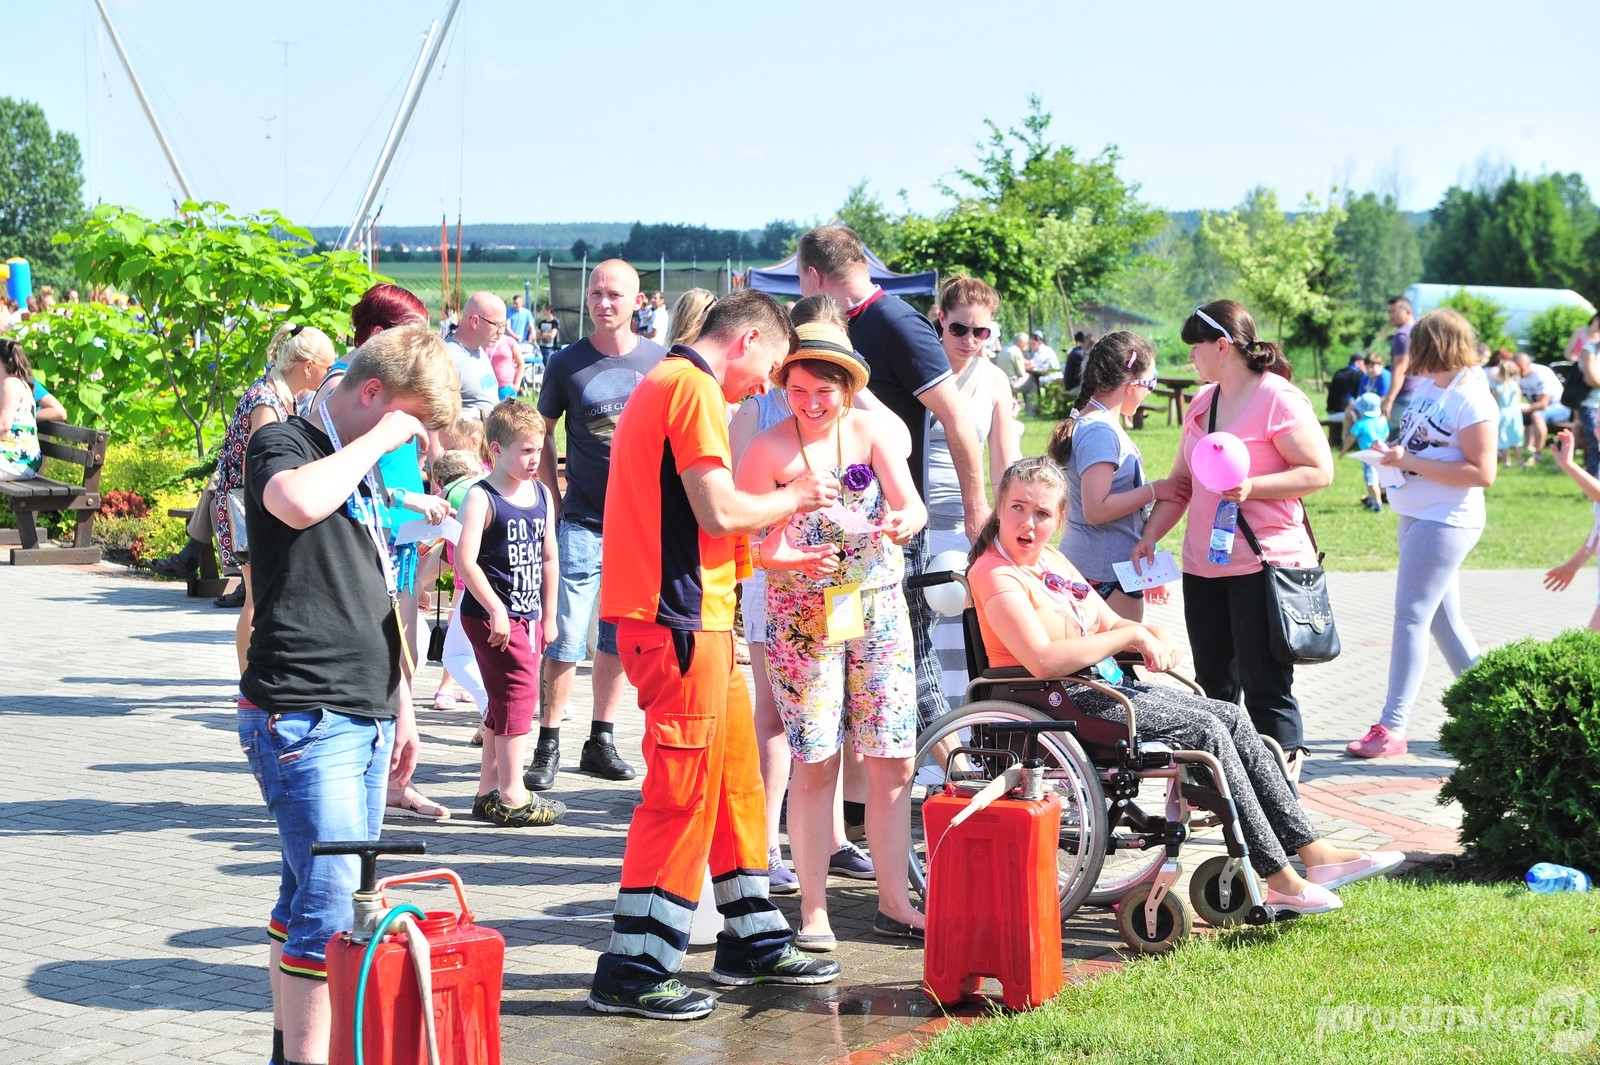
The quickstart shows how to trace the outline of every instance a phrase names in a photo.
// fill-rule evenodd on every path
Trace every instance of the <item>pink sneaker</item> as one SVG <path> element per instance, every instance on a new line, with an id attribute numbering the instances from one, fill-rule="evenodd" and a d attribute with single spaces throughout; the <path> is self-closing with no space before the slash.
<path id="1" fill-rule="evenodd" d="M 1265 903 L 1277 910 L 1306 915 L 1328 912 L 1342 908 L 1342 900 L 1330 890 L 1314 883 L 1308 883 L 1306 888 L 1300 894 L 1290 895 L 1268 888 L 1265 893 Z"/>
<path id="2" fill-rule="evenodd" d="M 1404 862 L 1406 856 L 1400 851 L 1362 852 L 1358 858 L 1346 862 L 1307 866 L 1305 875 L 1308 881 L 1331 891 L 1363 879 L 1389 872 Z"/>
<path id="3" fill-rule="evenodd" d="M 1408 745 L 1403 732 L 1393 732 L 1381 725 L 1375 723 L 1363 738 L 1347 745 L 1346 750 L 1350 755 L 1365 758 L 1373 758 L 1403 755 L 1407 753 Z"/>

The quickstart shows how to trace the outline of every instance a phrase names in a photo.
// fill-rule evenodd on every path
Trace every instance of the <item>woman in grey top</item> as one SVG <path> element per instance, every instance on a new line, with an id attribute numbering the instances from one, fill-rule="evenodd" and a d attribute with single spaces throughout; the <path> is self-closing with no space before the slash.
<path id="1" fill-rule="evenodd" d="M 1142 621 L 1145 602 L 1165 603 L 1168 597 L 1164 585 L 1131 594 L 1123 591 L 1112 568 L 1115 563 L 1128 561 L 1157 499 L 1181 500 L 1170 480 L 1147 481 L 1139 450 L 1122 426 L 1122 417 L 1135 411 L 1156 385 L 1154 347 L 1147 339 L 1130 332 L 1117 330 L 1100 339 L 1087 353 L 1078 401 L 1069 418 L 1056 426 L 1047 449 L 1051 458 L 1066 471 L 1068 482 L 1068 519 L 1060 549 L 1118 615 L 1136 622 Z"/>

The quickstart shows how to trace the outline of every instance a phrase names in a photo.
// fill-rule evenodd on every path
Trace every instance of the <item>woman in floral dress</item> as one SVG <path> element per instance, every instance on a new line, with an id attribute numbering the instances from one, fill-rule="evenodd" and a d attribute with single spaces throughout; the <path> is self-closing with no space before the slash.
<path id="1" fill-rule="evenodd" d="M 866 826 L 880 896 L 875 932 L 920 940 L 924 918 L 910 902 L 906 872 L 910 842 L 910 783 L 916 735 L 916 700 L 911 638 L 901 587 L 904 545 L 927 520 L 890 414 L 851 407 L 852 398 L 867 384 L 868 369 L 838 327 L 817 321 L 798 327 L 800 345 L 774 374 L 794 415 L 758 435 L 740 461 L 735 481 L 744 491 L 768 493 L 813 469 L 831 469 L 843 483 L 840 500 L 825 511 L 795 515 L 768 533 L 754 562 L 767 570 L 767 651 L 769 676 L 794 761 L 788 811 L 791 848 L 800 885 L 802 922 L 796 944 L 806 950 L 831 950 L 836 944 L 827 918 L 825 888 L 833 842 L 831 813 L 844 734 L 865 758 L 868 782 Z M 831 551 L 794 551 L 794 547 L 837 546 Z"/>

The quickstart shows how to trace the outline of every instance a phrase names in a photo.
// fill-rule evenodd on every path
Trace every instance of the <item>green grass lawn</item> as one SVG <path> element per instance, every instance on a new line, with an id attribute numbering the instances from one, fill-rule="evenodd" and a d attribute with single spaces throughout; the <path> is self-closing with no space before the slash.
<path id="1" fill-rule="evenodd" d="M 950 1028 L 911 1059 L 914 1065 L 993 1063 L 1297 1062 L 1309 1065 L 1357 1063 L 1600 1061 L 1600 936 L 1594 895 L 1535 895 L 1518 884 L 1474 885 L 1407 879 L 1372 882 L 1345 890 L 1342 911 L 1190 940 L 1167 956 L 1135 959 L 1122 970 L 1068 989 L 1041 1009 Z"/>
<path id="2" fill-rule="evenodd" d="M 1538 469 L 1501 469 L 1494 485 L 1487 490 L 1488 523 L 1481 541 L 1465 561 L 1468 568 L 1548 568 L 1568 559 L 1583 542 L 1591 527 L 1592 510 L 1575 485 L 1548 460 Z M 1328 554 L 1324 564 L 1331 570 L 1388 570 L 1397 566 L 1396 516 L 1390 511 L 1373 515 L 1357 503 L 1365 490 L 1359 462 L 1336 456 L 1334 485 L 1308 499 L 1308 512 L 1320 546 Z M 1179 429 L 1157 416 L 1131 435 L 1143 454 L 1148 475 L 1153 479 L 1167 475 L 1178 445 Z M 1042 455 L 1054 423 L 1048 419 L 1029 417 L 1024 420 L 1023 455 Z M 1177 556 L 1181 553 L 1181 524 L 1162 543 Z"/>

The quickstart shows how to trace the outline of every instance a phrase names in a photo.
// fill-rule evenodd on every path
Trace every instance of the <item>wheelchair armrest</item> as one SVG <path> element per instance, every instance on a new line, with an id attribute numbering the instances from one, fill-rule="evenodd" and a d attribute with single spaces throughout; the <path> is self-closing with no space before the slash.
<path id="1" fill-rule="evenodd" d="M 1058 683 L 1065 685 L 1080 685 L 1097 690 L 1121 705 L 1125 713 L 1129 748 L 1130 752 L 1138 750 L 1136 714 L 1135 708 L 1125 694 L 1093 675 L 1083 674 L 1074 674 L 1063 677 L 1037 678 L 1023 666 L 1010 667 L 990 667 L 981 674 L 981 679 L 998 681 L 1035 680 L 1043 684 Z"/>

